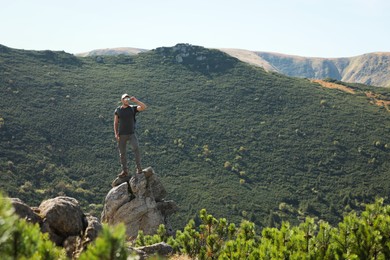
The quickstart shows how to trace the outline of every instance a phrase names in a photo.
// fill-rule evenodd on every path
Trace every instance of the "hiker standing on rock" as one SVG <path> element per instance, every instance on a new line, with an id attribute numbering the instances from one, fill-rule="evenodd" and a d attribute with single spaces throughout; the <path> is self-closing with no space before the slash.
<path id="1" fill-rule="evenodd" d="M 115 137 L 118 142 L 118 146 L 122 171 L 118 176 L 119 177 L 123 178 L 128 176 L 128 172 L 126 152 L 126 147 L 128 141 L 135 156 L 136 168 L 136 173 L 138 174 L 142 173 L 141 159 L 138 142 L 137 138 L 135 134 L 135 117 L 137 113 L 143 111 L 148 107 L 144 103 L 140 101 L 133 96 L 129 96 L 128 94 L 123 94 L 121 98 L 122 105 L 116 108 L 114 118 L 114 129 Z M 130 102 L 133 102 L 137 105 L 130 105 Z"/>

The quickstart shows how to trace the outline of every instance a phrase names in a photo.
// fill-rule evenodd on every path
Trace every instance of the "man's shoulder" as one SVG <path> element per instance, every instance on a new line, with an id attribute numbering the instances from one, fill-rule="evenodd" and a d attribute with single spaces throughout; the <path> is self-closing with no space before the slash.
<path id="1" fill-rule="evenodd" d="M 121 113 L 131 113 L 138 112 L 137 106 L 135 105 L 131 105 L 126 107 L 119 106 L 116 108 L 114 113 L 116 114 Z"/>
<path id="2" fill-rule="evenodd" d="M 131 105 L 132 111 L 136 113 L 136 112 L 140 112 L 138 110 L 138 106 L 136 105 Z"/>
<path id="3" fill-rule="evenodd" d="M 116 114 L 121 110 L 121 106 L 117 106 L 119 107 L 115 108 L 114 113 Z"/>

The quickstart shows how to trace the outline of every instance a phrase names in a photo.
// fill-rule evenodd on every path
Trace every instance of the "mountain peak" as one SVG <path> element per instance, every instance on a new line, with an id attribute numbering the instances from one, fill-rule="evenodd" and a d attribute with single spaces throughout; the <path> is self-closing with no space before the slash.
<path id="1" fill-rule="evenodd" d="M 210 49 L 200 46 L 193 45 L 180 43 L 172 47 L 162 47 L 155 49 L 155 53 L 162 55 L 164 61 L 182 64 L 191 68 L 191 69 L 195 69 L 204 73 L 221 72 L 233 67 L 239 60 L 218 50 L 214 49 Z"/>
<path id="2" fill-rule="evenodd" d="M 149 50 L 144 49 L 128 47 L 117 47 L 119 48 L 114 48 L 96 49 L 88 52 L 78 53 L 74 55 L 81 57 L 94 56 L 100 56 L 111 55 L 109 56 L 116 55 L 136 55 L 140 53 L 148 51 Z"/>

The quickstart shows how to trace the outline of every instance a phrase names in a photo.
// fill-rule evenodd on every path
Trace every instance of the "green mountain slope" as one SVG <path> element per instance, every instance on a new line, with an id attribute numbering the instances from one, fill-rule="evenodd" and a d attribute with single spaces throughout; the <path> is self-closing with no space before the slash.
<path id="1" fill-rule="evenodd" d="M 365 93 L 368 87 L 361 85 L 348 85 L 356 90 L 355 95 L 336 90 L 324 88 L 305 79 L 292 78 L 251 66 L 221 52 L 196 46 L 181 44 L 170 48 L 159 48 L 133 56 L 102 56 L 79 58 L 63 52 L 15 50 L 0 45 L 0 173 L 0 188 L 13 197 L 18 197 L 32 205 L 38 204 L 42 199 L 60 195 L 72 196 L 78 199 L 87 212 L 100 213 L 102 202 L 120 168 L 113 132 L 113 112 L 122 93 L 126 92 L 137 97 L 148 105 L 148 110 L 139 114 L 137 123 L 144 167 L 152 166 L 160 177 L 168 192 L 168 199 L 174 199 L 181 209 L 173 218 L 174 227 L 180 228 L 203 207 L 216 217 L 226 217 L 238 223 L 243 217 L 263 226 L 285 219 L 294 222 L 306 215 L 316 216 L 334 223 L 340 220 L 341 212 L 358 208 L 361 201 L 373 201 L 375 196 L 388 196 L 390 189 L 390 128 L 389 113 L 385 108 L 372 105 Z M 377 88 L 376 93 L 383 99 L 390 100 L 389 89 Z"/>

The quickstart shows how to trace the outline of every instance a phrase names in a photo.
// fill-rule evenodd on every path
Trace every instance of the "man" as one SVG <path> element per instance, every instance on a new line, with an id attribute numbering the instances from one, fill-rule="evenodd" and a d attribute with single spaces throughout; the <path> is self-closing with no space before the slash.
<path id="1" fill-rule="evenodd" d="M 136 173 L 138 174 L 142 173 L 141 159 L 138 142 L 137 138 L 135 134 L 135 117 L 137 113 L 145 110 L 147 106 L 142 102 L 137 99 L 133 96 L 129 96 L 128 94 L 123 94 L 121 98 L 122 105 L 116 108 L 114 118 L 114 129 L 115 137 L 118 142 L 119 153 L 122 170 L 122 172 L 117 176 L 123 178 L 128 176 L 128 171 L 126 153 L 126 145 L 128 141 L 135 156 L 136 168 Z M 133 102 L 137 105 L 130 105 L 130 102 Z"/>

